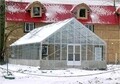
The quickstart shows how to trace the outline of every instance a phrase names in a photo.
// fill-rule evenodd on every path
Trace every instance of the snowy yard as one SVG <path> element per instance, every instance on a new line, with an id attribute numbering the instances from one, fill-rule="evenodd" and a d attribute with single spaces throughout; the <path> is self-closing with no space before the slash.
<path id="1" fill-rule="evenodd" d="M 63 70 L 39 70 L 39 67 L 24 66 L 20 65 L 15 65 L 9 64 L 9 69 L 15 77 L 16 78 L 12 80 L 6 79 L 2 76 L 5 74 L 6 74 L 6 65 L 0 65 L 0 84 L 120 84 L 120 65 L 108 65 L 108 69 L 106 70 L 84 70 L 72 68 L 67 69 Z"/>

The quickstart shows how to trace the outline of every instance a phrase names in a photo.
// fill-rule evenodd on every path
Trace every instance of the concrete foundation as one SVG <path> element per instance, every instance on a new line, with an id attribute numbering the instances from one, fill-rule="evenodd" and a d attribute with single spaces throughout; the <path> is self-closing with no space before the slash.
<path id="1" fill-rule="evenodd" d="M 40 60 L 42 61 L 38 60 L 31 60 L 17 59 L 9 59 L 9 63 L 16 64 L 26 65 L 31 66 L 40 66 L 40 69 L 62 69 L 71 68 L 75 68 L 90 69 L 106 69 L 107 67 L 106 62 L 104 61 L 91 61 L 93 60 L 87 61 L 83 61 L 82 60 L 81 65 L 77 66 L 74 65 L 70 66 L 67 65 L 67 61 L 65 60 Z"/>

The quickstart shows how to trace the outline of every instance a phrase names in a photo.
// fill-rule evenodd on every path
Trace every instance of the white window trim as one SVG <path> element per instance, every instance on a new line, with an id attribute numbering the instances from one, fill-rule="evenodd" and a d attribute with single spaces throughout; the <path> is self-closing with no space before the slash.
<path id="1" fill-rule="evenodd" d="M 34 23 L 25 23 L 25 25 L 24 32 L 27 33 L 31 31 L 30 24 L 34 25 L 33 26 L 32 30 L 33 30 L 35 26 Z M 27 30 L 26 25 L 27 24 L 29 24 L 29 30 Z"/>

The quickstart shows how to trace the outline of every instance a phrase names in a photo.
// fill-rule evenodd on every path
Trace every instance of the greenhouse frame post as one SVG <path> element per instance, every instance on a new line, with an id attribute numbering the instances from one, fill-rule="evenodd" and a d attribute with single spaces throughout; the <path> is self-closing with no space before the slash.
<path id="1" fill-rule="evenodd" d="M 39 68 L 41 64 L 41 63 L 42 51 L 42 41 L 40 44 L 39 55 Z"/>

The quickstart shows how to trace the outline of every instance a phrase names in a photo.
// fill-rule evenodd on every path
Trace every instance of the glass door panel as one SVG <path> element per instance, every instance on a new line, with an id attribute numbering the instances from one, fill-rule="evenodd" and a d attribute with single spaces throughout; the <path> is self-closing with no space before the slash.
<path id="1" fill-rule="evenodd" d="M 80 45 L 68 45 L 68 56 L 67 65 L 80 65 L 81 63 L 81 57 L 79 56 L 81 56 L 80 52 L 81 53 L 80 51 L 81 49 Z"/>
<path id="2" fill-rule="evenodd" d="M 68 63 L 67 61 L 68 65 L 73 65 L 73 55 L 74 57 L 73 52 L 73 45 L 68 45 Z"/>

